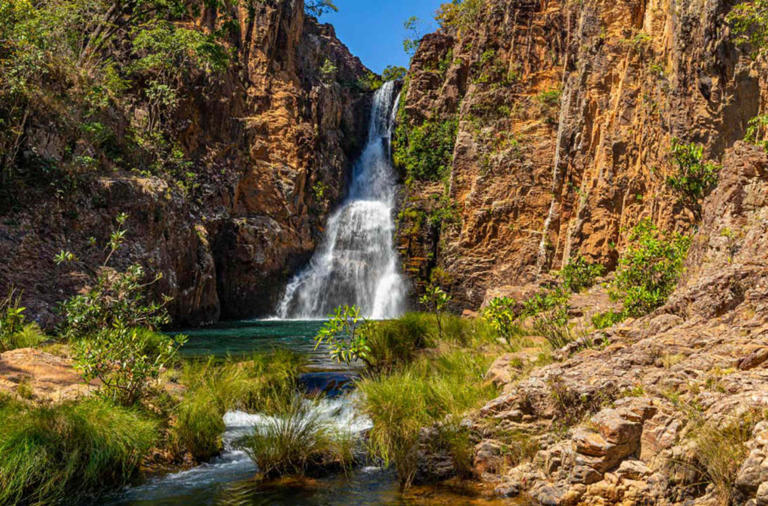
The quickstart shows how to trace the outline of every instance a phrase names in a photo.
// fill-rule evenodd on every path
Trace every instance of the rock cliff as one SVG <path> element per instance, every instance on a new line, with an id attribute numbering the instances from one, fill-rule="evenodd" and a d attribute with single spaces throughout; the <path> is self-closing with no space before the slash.
<path id="1" fill-rule="evenodd" d="M 641 219 L 650 218 L 663 229 L 689 230 L 699 217 L 698 203 L 685 201 L 665 183 L 675 168 L 670 152 L 674 140 L 703 146 L 703 158 L 717 163 L 734 142 L 744 137 L 748 121 L 762 111 L 766 75 L 763 64 L 733 42 L 726 18 L 732 4 L 725 2 L 573 2 L 493 0 L 477 3 L 469 21 L 451 23 L 423 39 L 409 72 L 401 123 L 412 129 L 431 119 L 458 121 L 452 160 L 444 185 L 411 177 L 406 194 L 398 241 L 407 270 L 422 284 L 436 266 L 453 293 L 457 307 L 478 308 L 490 292 L 532 281 L 579 255 L 612 269 L 625 245 L 629 230 Z M 430 226 L 420 225 L 419 216 L 453 204 L 455 219 Z"/>
<path id="2" fill-rule="evenodd" d="M 331 25 L 322 25 L 306 14 L 302 0 L 269 0 L 238 6 L 205 6 L 197 17 L 184 21 L 188 27 L 207 34 L 234 25 L 226 45 L 231 57 L 225 70 L 215 74 L 198 71 L 184 78 L 173 113 L 162 125 L 163 140 L 174 147 L 163 155 L 179 168 L 174 177 L 155 175 L 151 166 L 158 158 L 147 155 L 159 140 L 151 139 L 149 146 L 129 147 L 140 155 L 117 157 L 82 134 L 83 114 L 71 105 L 70 97 L 61 93 L 32 111 L 24 125 L 15 165 L 56 167 L 87 158 L 97 167 L 68 187 L 35 183 L 13 189 L 13 201 L 1 205 L 0 236 L 0 293 L 12 286 L 21 290 L 29 315 L 50 324 L 54 304 L 83 287 L 88 266 L 97 265 L 104 255 L 97 246 L 105 243 L 117 213 L 128 213 L 126 246 L 115 260 L 118 265 L 139 261 L 152 272 L 164 275 L 154 288 L 174 298 L 169 309 L 176 325 L 198 324 L 228 318 L 269 314 L 285 279 L 311 255 L 331 207 L 342 197 L 351 162 L 364 142 L 371 94 L 357 83 L 369 72 L 338 40 Z M 117 139 L 128 139 L 152 112 L 139 82 L 124 101 L 112 104 L 99 124 L 113 131 Z M 62 249 L 72 251 L 81 262 L 57 267 L 52 257 Z"/>

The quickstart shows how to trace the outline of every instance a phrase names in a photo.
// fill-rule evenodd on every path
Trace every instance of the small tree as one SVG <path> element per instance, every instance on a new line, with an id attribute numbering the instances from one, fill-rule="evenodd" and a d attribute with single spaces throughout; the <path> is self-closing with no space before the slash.
<path id="1" fill-rule="evenodd" d="M 338 8 L 332 0 L 308 0 L 305 5 L 305 11 L 314 16 L 319 17 L 323 15 L 327 12 L 338 12 Z"/>
<path id="2" fill-rule="evenodd" d="M 156 378 L 165 364 L 172 360 L 186 340 L 184 336 L 171 337 L 153 332 L 171 320 L 165 308 L 170 299 L 165 296 L 161 302 L 147 302 L 145 293 L 148 287 L 161 278 L 159 274 L 146 283 L 143 267 L 134 263 L 123 272 L 109 267 L 109 262 L 122 245 L 127 232 L 125 225 L 128 216 L 122 212 L 117 218 L 106 249 L 105 259 L 93 275 L 92 286 L 83 294 L 74 296 L 63 302 L 59 308 L 65 319 L 61 327 L 62 335 L 74 342 L 75 361 L 86 380 L 99 379 L 102 385 L 102 394 L 124 405 L 131 405 L 141 398 L 150 380 Z M 62 251 L 54 259 L 59 264 L 77 262 L 72 252 Z"/>
<path id="3" fill-rule="evenodd" d="M 419 300 L 422 305 L 429 311 L 434 313 L 436 319 L 438 330 L 438 337 L 442 340 L 442 314 L 452 297 L 441 289 L 439 286 L 433 285 L 429 285 L 426 289 L 425 293 Z"/>
<path id="4" fill-rule="evenodd" d="M 602 265 L 589 263 L 581 256 L 569 260 L 567 264 L 559 273 L 565 287 L 573 293 L 577 293 L 594 285 L 596 278 L 604 274 L 605 269 Z"/>
<path id="5" fill-rule="evenodd" d="M 419 46 L 421 41 L 421 34 L 419 26 L 420 24 L 420 18 L 412 16 L 404 22 L 404 28 L 409 34 L 403 41 L 403 49 L 411 58 L 415 53 Z"/>
<path id="6" fill-rule="evenodd" d="M 688 144 L 680 143 L 677 139 L 673 139 L 670 151 L 676 170 L 674 175 L 667 177 L 667 185 L 681 193 L 686 200 L 695 203 L 701 198 L 705 196 L 717 185 L 719 166 L 715 164 L 703 161 L 703 146 L 692 143 Z"/>
<path id="7" fill-rule="evenodd" d="M 629 237 L 630 243 L 620 259 L 615 279 L 611 288 L 611 297 L 615 300 L 621 300 L 624 305 L 624 311 L 629 316 L 637 317 L 648 313 L 664 304 L 674 288 L 683 269 L 683 264 L 691 243 L 690 237 L 674 233 L 661 233 L 650 220 L 644 219 L 634 228 Z"/>
<path id="8" fill-rule="evenodd" d="M 516 301 L 508 297 L 496 297 L 490 301 L 488 305 L 483 312 L 483 316 L 491 325 L 494 330 L 510 345 L 512 340 L 518 333 L 518 327 L 517 323 L 520 315 L 516 309 L 517 305 Z"/>
<path id="9" fill-rule="evenodd" d="M 364 362 L 366 366 L 371 367 L 370 355 L 371 350 L 368 344 L 367 327 L 367 320 L 361 316 L 358 306 L 343 305 L 336 308 L 333 314 L 329 315 L 329 319 L 323 326 L 315 337 L 315 349 L 325 343 L 330 349 L 329 354 L 335 360 L 342 363 L 348 364 L 357 360 Z"/>
<path id="10" fill-rule="evenodd" d="M 393 81 L 399 80 L 404 78 L 407 73 L 407 69 L 403 67 L 399 66 L 395 66 L 389 65 L 383 70 L 382 75 L 382 79 L 384 82 Z"/>

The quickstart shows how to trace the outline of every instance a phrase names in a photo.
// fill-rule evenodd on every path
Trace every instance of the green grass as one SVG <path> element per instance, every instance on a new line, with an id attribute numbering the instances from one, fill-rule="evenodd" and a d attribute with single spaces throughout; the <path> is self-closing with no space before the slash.
<path id="1" fill-rule="evenodd" d="M 349 468 L 354 460 L 354 439 L 352 433 L 337 430 L 329 423 L 321 419 L 316 404 L 318 399 L 307 399 L 299 395 L 293 395 L 276 414 L 242 441 L 244 450 L 257 465 L 263 478 L 274 478 L 284 476 L 322 475 L 326 472 Z"/>
<path id="2" fill-rule="evenodd" d="M 423 357 L 388 375 L 365 378 L 357 384 L 363 396 L 361 409 L 373 420 L 374 426 L 369 435 L 369 442 L 374 453 L 383 459 L 387 465 L 394 464 L 402 486 L 407 487 L 413 481 L 417 467 L 416 452 L 420 428 L 454 418 L 492 398 L 497 393 L 495 388 L 483 381 L 483 376 L 490 362 L 484 355 L 461 350 L 454 350 L 431 358 Z M 456 444 L 451 450 L 458 467 L 463 467 L 460 461 L 466 461 L 465 447 Z M 461 434 L 454 434 L 453 442 Z M 445 427 L 454 427 L 449 422 Z"/>
<path id="3" fill-rule="evenodd" d="M 49 339 L 35 322 L 23 325 L 20 330 L 6 336 L 0 340 L 0 352 L 14 349 L 23 348 L 35 347 Z"/>
<path id="4" fill-rule="evenodd" d="M 126 485 L 136 476 L 141 460 L 158 438 L 157 422 L 134 411 L 95 398 L 77 403 L 67 403 L 52 407 L 31 407 L 15 401 L 0 398 L 0 475 L 0 504 L 51 504 L 65 501 L 74 503 L 81 499 L 90 498 L 106 490 Z"/>
<path id="5" fill-rule="evenodd" d="M 172 428 L 172 440 L 177 452 L 189 451 L 196 460 L 205 460 L 217 454 L 221 449 L 221 437 L 225 428 L 222 418 L 226 411 L 236 409 L 273 413 L 281 409 L 280 399 L 290 398 L 295 390 L 299 375 L 304 364 L 304 359 L 296 353 L 280 349 L 271 353 L 255 354 L 251 360 L 243 362 L 226 361 L 222 363 L 212 360 L 205 362 L 186 362 L 183 367 L 181 382 L 189 389 L 176 409 L 176 420 Z"/>

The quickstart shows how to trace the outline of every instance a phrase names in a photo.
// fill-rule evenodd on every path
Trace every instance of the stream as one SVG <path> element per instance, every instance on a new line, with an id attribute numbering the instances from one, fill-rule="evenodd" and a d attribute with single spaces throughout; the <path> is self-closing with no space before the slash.
<path id="1" fill-rule="evenodd" d="M 224 437 L 225 448 L 221 455 L 208 462 L 191 469 L 150 479 L 144 483 L 125 490 L 106 503 L 112 505 L 194 506 L 211 505 L 329 505 L 486 504 L 510 504 L 497 499 L 486 499 L 473 490 L 459 490 L 442 487 L 414 487 L 405 493 L 400 492 L 394 471 L 376 466 L 359 466 L 347 474 L 341 473 L 318 479 L 286 480 L 266 483 L 256 480 L 257 466 L 233 443 L 265 420 L 259 413 L 228 412 L 224 418 L 227 428 Z M 308 360 L 308 372 L 302 376 L 302 381 L 310 390 L 326 389 L 331 393 L 317 406 L 323 417 L 339 426 L 360 432 L 370 427 L 370 421 L 356 412 L 351 381 L 356 372 L 331 361 L 323 349 L 315 350 L 313 338 L 322 321 L 290 321 L 266 320 L 237 322 L 185 332 L 190 338 L 183 350 L 184 355 L 190 357 L 241 355 L 283 347 L 305 354 Z"/>

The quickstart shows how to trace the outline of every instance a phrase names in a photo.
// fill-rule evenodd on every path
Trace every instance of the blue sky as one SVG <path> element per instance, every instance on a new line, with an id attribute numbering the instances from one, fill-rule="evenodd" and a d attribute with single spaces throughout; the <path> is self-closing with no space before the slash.
<path id="1" fill-rule="evenodd" d="M 422 21 L 421 30 L 423 35 L 435 30 L 437 26 L 434 20 L 434 15 L 440 4 L 449 0 L 335 0 L 339 13 L 326 13 L 319 21 L 334 24 L 338 38 L 347 45 L 353 54 L 359 57 L 365 65 L 379 74 L 387 65 L 408 66 L 409 56 L 403 51 L 402 42 L 407 35 L 402 23 L 411 16 L 417 16 Z"/>

